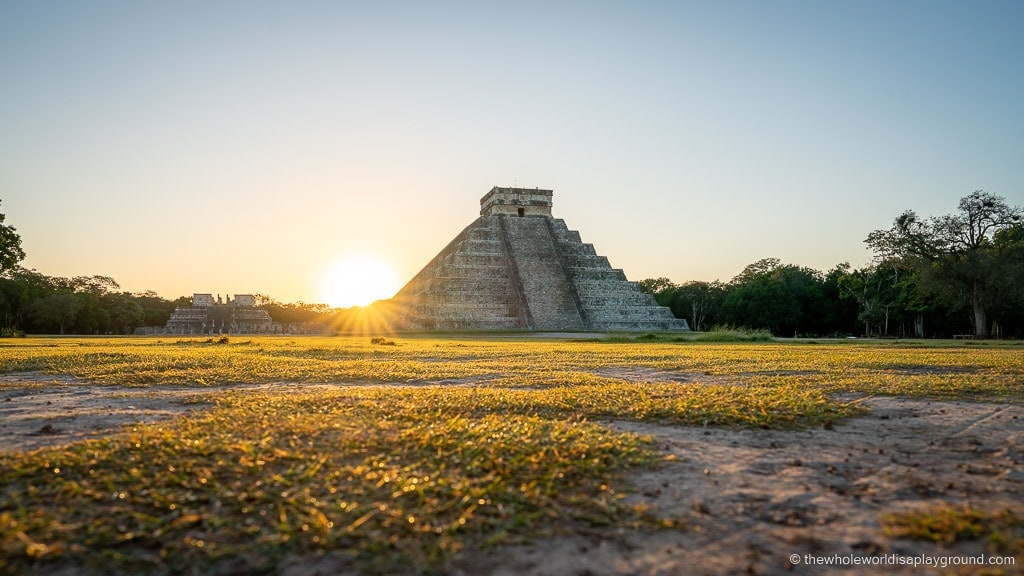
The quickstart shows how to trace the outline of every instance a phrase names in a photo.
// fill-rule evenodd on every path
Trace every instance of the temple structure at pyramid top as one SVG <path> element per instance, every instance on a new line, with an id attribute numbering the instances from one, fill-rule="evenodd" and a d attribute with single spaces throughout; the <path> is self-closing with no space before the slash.
<path id="1" fill-rule="evenodd" d="M 456 330 L 629 331 L 689 331 L 686 321 L 674 317 L 668 308 L 657 305 L 652 296 L 641 291 L 635 282 L 628 281 L 621 269 L 615 269 L 562 220 L 552 217 L 552 190 L 494 187 L 481 198 L 480 216 L 445 247 L 392 299 L 402 317 L 401 325 L 413 329 Z"/>
<path id="2" fill-rule="evenodd" d="M 494 187 L 480 199 L 481 208 L 480 215 L 485 216 L 504 214 L 520 217 L 529 216 L 543 216 L 552 217 L 552 203 L 553 191 L 549 190 Z"/>

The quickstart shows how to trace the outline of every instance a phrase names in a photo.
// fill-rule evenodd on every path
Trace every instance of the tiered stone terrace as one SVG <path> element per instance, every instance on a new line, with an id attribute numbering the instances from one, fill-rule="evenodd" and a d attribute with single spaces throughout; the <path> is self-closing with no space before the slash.
<path id="1" fill-rule="evenodd" d="M 578 232 L 569 229 L 563 220 L 551 217 L 552 190 L 495 187 L 481 199 L 481 216 L 465 229 L 395 296 L 394 301 L 403 312 L 405 326 L 411 328 L 449 330 L 635 331 L 689 331 L 686 320 L 675 319 L 668 308 L 658 306 L 651 295 L 644 293 L 618 269 L 613 269 L 605 257 L 598 255 L 591 244 L 583 243 Z"/>

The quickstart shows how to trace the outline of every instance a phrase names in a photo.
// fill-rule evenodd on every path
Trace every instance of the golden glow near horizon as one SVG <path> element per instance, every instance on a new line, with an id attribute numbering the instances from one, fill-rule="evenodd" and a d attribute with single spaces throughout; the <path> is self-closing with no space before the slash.
<path id="1" fill-rule="evenodd" d="M 367 254 L 358 254 L 345 257 L 337 261 L 325 274 L 321 284 L 320 297 L 323 302 L 333 307 L 344 308 L 355 306 L 365 306 L 375 301 L 390 298 L 400 289 L 398 277 L 391 265 L 375 255 Z"/>

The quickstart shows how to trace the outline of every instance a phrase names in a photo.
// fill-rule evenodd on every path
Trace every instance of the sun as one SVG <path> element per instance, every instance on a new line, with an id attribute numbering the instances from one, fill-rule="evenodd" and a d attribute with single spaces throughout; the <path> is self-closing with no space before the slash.
<path id="1" fill-rule="evenodd" d="M 377 300 L 390 298 L 397 292 L 399 285 L 397 274 L 387 262 L 373 255 L 363 254 L 349 256 L 336 262 L 325 274 L 321 287 L 321 300 L 332 307 L 345 308 L 355 306 L 365 306 Z"/>

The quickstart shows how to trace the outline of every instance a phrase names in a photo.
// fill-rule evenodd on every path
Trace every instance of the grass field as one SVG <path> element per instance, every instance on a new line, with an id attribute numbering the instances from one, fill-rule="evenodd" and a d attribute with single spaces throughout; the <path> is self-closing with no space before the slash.
<path id="1" fill-rule="evenodd" d="M 384 573 L 437 571 L 459 549 L 523 541 L 571 527 L 633 526 L 645 530 L 672 529 L 672 521 L 624 504 L 626 470 L 657 465 L 660 457 L 650 438 L 618 432 L 603 424 L 610 420 L 652 421 L 677 425 L 782 428 L 825 426 L 862 413 L 859 398 L 882 395 L 1018 402 L 1024 397 L 1024 346 L 987 343 L 858 342 L 716 343 L 610 340 L 548 340 L 510 335 L 502 338 L 446 337 L 335 338 L 235 337 L 229 339 L 123 338 L 35 338 L 0 341 L 0 373 L 71 375 L 81 382 L 140 390 L 172 386 L 202 388 L 201 400 L 212 405 L 175 420 L 133 426 L 105 438 L 41 450 L 0 454 L 0 572 L 14 573 L 64 562 L 106 573 L 237 571 L 272 573 L 283 560 L 343 550 L 354 568 Z M 44 385 L 11 381 L 0 387 Z"/>

